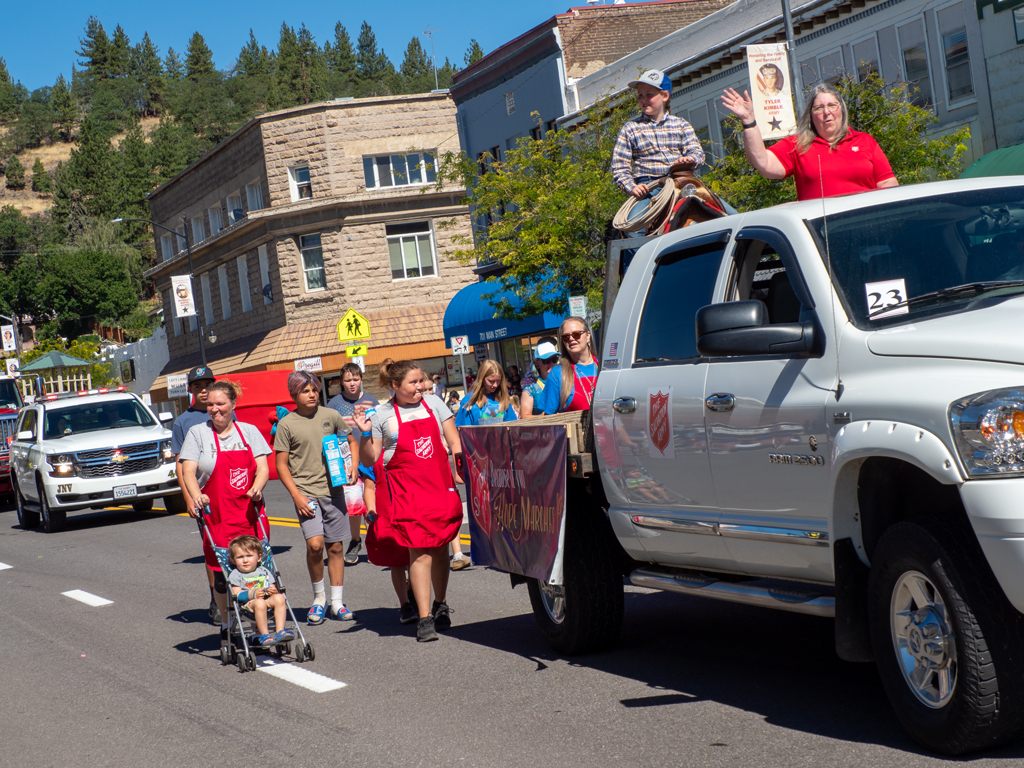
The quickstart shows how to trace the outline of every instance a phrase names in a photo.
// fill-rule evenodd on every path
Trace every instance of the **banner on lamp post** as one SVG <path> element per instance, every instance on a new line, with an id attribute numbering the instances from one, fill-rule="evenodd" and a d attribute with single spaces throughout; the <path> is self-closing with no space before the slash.
<path id="1" fill-rule="evenodd" d="M 792 85 L 789 81 L 788 53 L 784 43 L 745 46 L 750 84 L 749 90 L 753 104 L 755 117 L 761 136 L 765 141 L 783 138 L 796 133 L 796 122 L 793 101 Z"/>
<path id="2" fill-rule="evenodd" d="M 0 328 L 0 334 L 2 337 L 3 351 L 17 351 L 17 343 L 15 333 L 15 327 L 12 325 L 5 325 Z"/>
<path id="3" fill-rule="evenodd" d="M 175 318 L 179 319 L 196 316 L 196 312 L 191 277 L 187 275 L 171 277 L 173 301 L 174 302 Z"/>

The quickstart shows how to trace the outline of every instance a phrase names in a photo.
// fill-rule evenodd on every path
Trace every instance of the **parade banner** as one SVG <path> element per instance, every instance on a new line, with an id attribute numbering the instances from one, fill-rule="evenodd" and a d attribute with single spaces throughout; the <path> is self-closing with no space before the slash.
<path id="1" fill-rule="evenodd" d="M 750 90 L 756 122 L 762 137 L 765 141 L 783 138 L 796 132 L 796 123 L 791 85 L 789 81 L 788 56 L 785 43 L 745 46 L 750 83 Z"/>
<path id="2" fill-rule="evenodd" d="M 17 351 L 17 343 L 15 335 L 15 329 L 13 325 L 7 325 L 3 326 L 0 326 L 0 334 L 2 337 L 3 351 Z"/>
<path id="3" fill-rule="evenodd" d="M 196 312 L 191 278 L 188 274 L 183 276 L 171 276 L 173 307 L 174 305 L 174 315 L 176 319 L 196 316 Z"/>
<path id="4" fill-rule="evenodd" d="M 498 570 L 558 584 L 562 584 L 562 551 L 564 536 L 567 452 L 566 428 L 559 424 L 531 427 L 503 427 L 499 426 L 463 427 L 459 429 L 465 461 L 473 564 L 488 565 Z"/>

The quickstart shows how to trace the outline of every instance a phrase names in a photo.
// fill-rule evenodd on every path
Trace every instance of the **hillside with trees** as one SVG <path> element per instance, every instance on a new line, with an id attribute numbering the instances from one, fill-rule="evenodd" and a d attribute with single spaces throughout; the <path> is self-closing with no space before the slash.
<path id="1" fill-rule="evenodd" d="M 364 21 L 354 42 L 344 24 L 337 22 L 332 39 L 319 44 L 304 25 L 298 29 L 282 23 L 275 48 L 262 44 L 253 34 L 226 66 L 218 67 L 213 52 L 199 32 L 193 34 L 182 51 L 157 49 L 148 33 L 134 45 L 119 24 L 110 33 L 95 15 L 86 23 L 70 81 L 61 75 L 53 85 L 29 92 L 0 59 L 0 262 L 0 314 L 18 315 L 37 327 L 40 338 L 73 337 L 85 332 L 91 321 L 120 326 L 133 335 L 148 335 L 148 324 L 139 303 L 151 297 L 153 289 L 142 277 L 156 256 L 151 230 L 143 224 L 110 225 L 113 218 L 149 218 L 146 193 L 168 180 L 259 113 L 343 97 L 370 97 L 425 92 L 436 87 L 430 58 L 417 37 L 412 38 L 397 69 L 378 44 L 372 28 Z M 438 88 L 448 88 L 458 68 L 446 59 L 436 72 Z M 475 39 L 464 56 L 467 65 L 483 56 Z"/>

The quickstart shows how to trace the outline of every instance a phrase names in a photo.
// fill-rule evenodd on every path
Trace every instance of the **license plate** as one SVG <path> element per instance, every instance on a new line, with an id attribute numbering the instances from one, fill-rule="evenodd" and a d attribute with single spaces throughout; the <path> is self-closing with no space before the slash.
<path id="1" fill-rule="evenodd" d="M 113 499 L 119 499 L 136 497 L 138 492 L 135 483 L 130 485 L 116 486 L 113 489 Z"/>

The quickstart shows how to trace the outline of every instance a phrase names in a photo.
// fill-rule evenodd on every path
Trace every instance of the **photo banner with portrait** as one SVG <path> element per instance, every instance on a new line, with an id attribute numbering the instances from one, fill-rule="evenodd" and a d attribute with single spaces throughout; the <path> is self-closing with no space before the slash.
<path id="1" fill-rule="evenodd" d="M 171 279 L 175 319 L 197 316 L 193 294 L 191 277 L 187 275 L 183 276 L 172 276 Z"/>
<path id="2" fill-rule="evenodd" d="M 796 121 L 793 103 L 793 92 L 789 77 L 788 54 L 784 43 L 745 46 L 750 82 L 750 93 L 758 128 L 764 141 L 780 139 L 796 133 Z"/>

